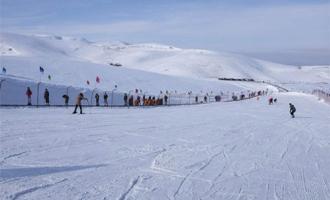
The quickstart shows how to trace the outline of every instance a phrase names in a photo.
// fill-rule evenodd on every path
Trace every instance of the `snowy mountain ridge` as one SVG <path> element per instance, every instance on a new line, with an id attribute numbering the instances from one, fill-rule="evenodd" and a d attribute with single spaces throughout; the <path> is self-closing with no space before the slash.
<path id="1" fill-rule="evenodd" d="M 202 81 L 211 81 L 209 85 L 213 85 L 218 88 L 219 82 L 216 78 L 251 78 L 257 80 L 277 82 L 330 82 L 330 66 L 316 67 L 303 67 L 283 65 L 256 59 L 241 55 L 235 54 L 195 49 L 183 49 L 171 46 L 151 43 L 141 44 L 130 44 L 126 42 L 92 42 L 83 38 L 79 39 L 71 37 L 52 35 L 24 35 L 12 33 L 0 33 L 0 39 L 1 43 L 0 48 L 2 65 L 8 68 L 12 75 L 21 76 L 38 80 L 40 75 L 34 71 L 39 65 L 46 66 L 48 72 L 54 74 L 54 81 L 63 84 L 70 84 L 82 86 L 86 80 L 93 79 L 93 76 L 101 75 L 108 85 L 120 84 L 128 88 L 134 85 L 144 85 L 149 88 L 155 80 L 163 80 L 163 82 L 156 85 L 159 88 L 165 88 L 169 85 L 178 85 L 178 83 L 170 84 L 168 80 L 190 80 L 188 84 L 183 84 L 188 90 L 191 82 Z M 221 83 L 220 85 L 236 85 L 238 83 Z M 197 87 L 200 91 L 205 85 L 202 87 Z M 181 85 L 183 81 L 179 81 Z"/>

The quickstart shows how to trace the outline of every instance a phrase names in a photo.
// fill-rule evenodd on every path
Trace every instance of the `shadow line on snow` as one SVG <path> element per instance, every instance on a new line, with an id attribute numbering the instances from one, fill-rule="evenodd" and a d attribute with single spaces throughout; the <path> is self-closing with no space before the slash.
<path id="1" fill-rule="evenodd" d="M 108 165 L 104 164 L 100 164 L 98 165 L 94 165 L 76 166 L 72 166 L 52 167 L 38 167 L 20 168 L 0 169 L 0 180 L 15 178 L 28 177 L 44 175 L 57 173 L 75 171 L 87 169 L 94 168 L 104 167 Z"/>
<path id="2" fill-rule="evenodd" d="M 308 119 L 313 117 L 305 116 L 297 116 L 294 118 L 308 118 Z"/>

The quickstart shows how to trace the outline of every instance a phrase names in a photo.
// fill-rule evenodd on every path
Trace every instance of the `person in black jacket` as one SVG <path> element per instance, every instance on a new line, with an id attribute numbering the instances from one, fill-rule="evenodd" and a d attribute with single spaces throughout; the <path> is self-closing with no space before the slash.
<path id="1" fill-rule="evenodd" d="M 134 104 L 134 98 L 132 94 L 129 98 L 128 103 L 129 101 L 129 106 L 133 106 Z"/>
<path id="2" fill-rule="evenodd" d="M 104 106 L 108 106 L 108 95 L 105 91 L 103 98 L 104 96 Z"/>
<path id="3" fill-rule="evenodd" d="M 296 109 L 294 105 L 290 103 L 289 102 L 290 109 L 290 113 L 293 119 L 294 118 L 295 118 L 294 112 L 295 114 L 296 110 Z"/>
<path id="4" fill-rule="evenodd" d="M 49 92 L 47 88 L 46 87 L 44 94 L 44 96 L 45 104 L 49 106 L 50 105 L 49 102 Z"/>
<path id="5" fill-rule="evenodd" d="M 66 94 L 65 94 L 61 97 L 64 98 L 65 104 L 65 106 L 68 106 L 69 100 L 69 96 Z"/>
<path id="6" fill-rule="evenodd" d="M 166 95 L 165 94 L 164 99 L 165 105 L 169 104 L 168 103 L 168 96 Z"/>
<path id="7" fill-rule="evenodd" d="M 124 99 L 123 97 L 124 101 L 124 106 L 128 106 L 128 96 L 126 92 L 124 95 Z"/>
<path id="8" fill-rule="evenodd" d="M 96 102 L 96 106 L 99 106 L 99 94 L 97 92 L 95 95 Z"/>

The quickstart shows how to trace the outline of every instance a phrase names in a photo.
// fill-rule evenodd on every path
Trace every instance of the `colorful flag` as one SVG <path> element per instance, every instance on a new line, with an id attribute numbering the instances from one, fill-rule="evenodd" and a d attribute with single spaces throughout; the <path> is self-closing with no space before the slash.
<path id="1" fill-rule="evenodd" d="M 39 69 L 41 73 L 44 73 L 44 68 L 40 66 Z"/>
<path id="2" fill-rule="evenodd" d="M 98 75 L 96 78 L 96 82 L 99 83 L 100 83 L 100 79 Z"/>
<path id="3" fill-rule="evenodd" d="M 6 74 L 6 68 L 4 66 L 2 69 L 2 73 L 5 74 Z"/>
<path id="4" fill-rule="evenodd" d="M 89 80 L 86 81 L 87 85 L 91 84 L 90 83 Z"/>

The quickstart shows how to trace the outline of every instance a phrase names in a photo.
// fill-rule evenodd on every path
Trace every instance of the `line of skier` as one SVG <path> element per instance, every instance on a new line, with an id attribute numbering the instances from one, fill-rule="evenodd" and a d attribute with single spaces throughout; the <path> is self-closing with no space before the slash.
<path id="1" fill-rule="evenodd" d="M 137 91 L 135 95 L 125 93 L 123 97 L 123 106 L 149 106 L 164 105 L 168 105 L 169 97 L 169 93 L 167 92 L 163 94 L 162 91 L 160 96 L 157 97 L 153 96 L 147 96 L 144 94 L 138 94 Z M 265 91 L 260 91 L 256 92 L 249 92 L 246 97 L 243 93 L 238 96 L 233 93 L 231 97 L 233 101 L 241 100 L 254 97 L 263 95 L 268 93 Z M 194 97 L 195 101 L 195 104 L 202 103 L 207 103 L 211 100 L 209 94 L 202 96 L 197 95 Z M 44 99 L 45 105 L 50 105 L 50 94 L 47 88 L 46 88 L 43 95 Z M 32 105 L 31 101 L 32 95 L 32 90 L 27 86 L 26 94 L 28 101 L 28 105 Z M 109 106 L 109 96 L 107 92 L 103 92 L 103 106 Z M 100 93 L 95 93 L 94 97 L 96 106 L 100 106 Z M 64 105 L 68 106 L 70 98 L 68 94 L 63 94 L 62 97 L 64 101 Z M 216 102 L 220 102 L 222 99 L 223 92 L 221 95 L 217 95 L 213 96 Z M 192 94 L 193 93 L 189 92 L 189 99 Z M 271 104 L 274 101 L 272 100 Z"/>
<path id="2" fill-rule="evenodd" d="M 124 106 L 153 106 L 168 105 L 169 95 L 165 94 L 160 97 L 141 95 L 143 96 L 137 95 L 134 99 L 134 95 L 128 95 L 126 92 L 123 97 Z M 79 93 L 76 99 L 75 106 L 73 114 L 76 114 L 79 107 L 80 111 L 80 114 L 82 114 L 82 101 L 84 100 L 88 101 L 88 99 L 84 97 L 83 93 Z M 45 105 L 50 106 L 50 94 L 48 89 L 46 88 L 43 95 L 45 103 Z M 263 91 L 256 92 L 252 92 L 248 93 L 248 99 L 253 97 L 258 96 L 257 100 L 259 100 L 259 96 L 267 94 L 267 92 Z M 26 92 L 28 100 L 28 105 L 32 105 L 31 101 L 32 95 L 32 90 L 28 86 Z M 199 96 L 195 96 L 195 104 L 201 103 L 205 103 L 209 102 L 208 95 L 203 96 L 203 101 L 199 102 Z M 245 94 L 242 93 L 239 97 L 232 93 L 232 100 L 234 101 L 246 99 Z M 294 119 L 296 110 L 295 106 L 290 102 L 289 109 L 290 114 Z M 109 96 L 105 91 L 103 97 L 103 102 L 104 106 L 109 106 L 108 102 Z M 64 103 L 67 107 L 69 104 L 69 97 L 66 93 L 61 97 L 64 99 Z M 96 102 L 96 106 L 100 106 L 100 96 L 97 92 L 94 97 Z M 270 97 L 268 100 L 269 105 L 272 105 L 273 103 L 277 103 L 277 98 Z M 215 99 L 216 102 L 221 101 L 221 96 L 216 94 Z"/>
<path id="3" fill-rule="evenodd" d="M 129 96 L 127 93 L 125 93 L 123 98 L 124 102 L 124 106 L 151 106 L 164 105 L 168 105 L 168 99 L 169 99 L 168 95 L 163 95 L 163 97 L 157 97 L 157 98 L 154 96 L 138 95 L 134 98 L 133 94 Z"/>

